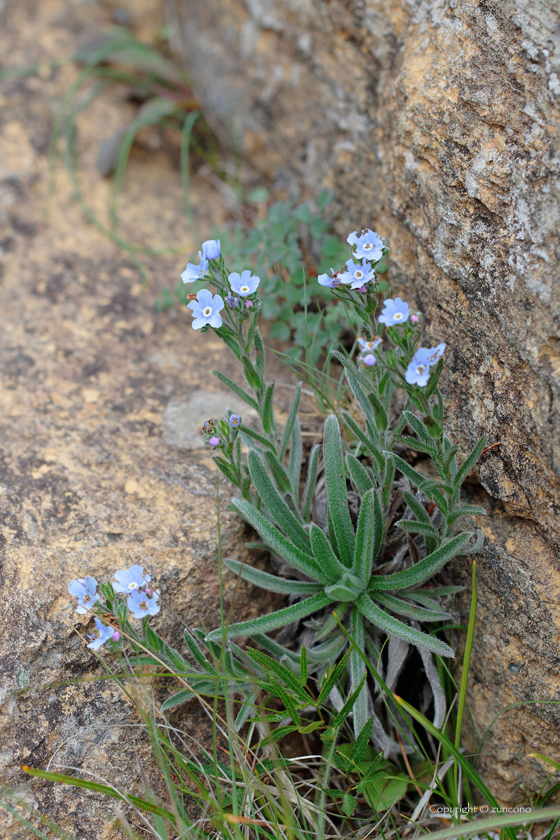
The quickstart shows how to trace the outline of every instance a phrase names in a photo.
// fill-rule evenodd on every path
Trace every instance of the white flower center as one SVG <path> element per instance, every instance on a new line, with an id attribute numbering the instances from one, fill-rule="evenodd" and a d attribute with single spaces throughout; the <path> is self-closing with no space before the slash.
<path id="1" fill-rule="evenodd" d="M 362 279 L 364 275 L 363 271 L 359 270 L 358 269 L 355 273 L 356 280 L 357 279 Z"/>
<path id="2" fill-rule="evenodd" d="M 402 313 L 398 312 L 399 313 L 395 313 L 393 317 L 394 320 L 399 320 L 403 317 Z"/>
<path id="3" fill-rule="evenodd" d="M 363 250 L 364 250 L 368 251 L 372 249 L 373 246 L 372 243 L 365 243 L 363 246 Z"/>
<path id="4" fill-rule="evenodd" d="M 418 365 L 417 368 L 417 372 L 420 376 L 424 375 L 425 369 L 425 365 Z"/>
<path id="5" fill-rule="evenodd" d="M 138 583 L 134 582 L 130 582 L 128 585 L 129 590 L 135 590 L 139 588 L 139 587 Z"/>
<path id="6" fill-rule="evenodd" d="M 249 286 L 245 285 L 243 286 L 242 286 L 240 290 L 242 294 L 243 293 L 248 293 L 249 291 Z"/>
<path id="7" fill-rule="evenodd" d="M 212 309 L 210 306 L 206 306 L 203 311 L 203 315 L 206 317 L 210 316 L 212 313 Z"/>

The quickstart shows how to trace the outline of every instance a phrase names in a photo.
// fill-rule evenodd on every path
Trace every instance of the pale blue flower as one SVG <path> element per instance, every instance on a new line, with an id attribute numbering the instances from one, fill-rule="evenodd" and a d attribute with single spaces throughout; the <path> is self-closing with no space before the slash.
<path id="1" fill-rule="evenodd" d="M 356 263 L 351 259 L 346 262 L 346 271 L 341 274 L 340 279 L 343 284 L 348 285 L 353 289 L 359 289 L 375 277 L 375 272 L 372 268 L 369 262 Z"/>
<path id="2" fill-rule="evenodd" d="M 382 341 L 382 337 L 378 337 L 373 340 L 369 341 L 360 336 L 356 339 L 361 348 L 360 352 L 370 352 L 376 349 Z"/>
<path id="3" fill-rule="evenodd" d="M 377 360 L 375 356 L 373 354 L 369 353 L 364 357 L 362 359 L 364 365 L 369 366 L 373 366 L 375 365 Z"/>
<path id="4" fill-rule="evenodd" d="M 200 262 L 197 267 L 193 263 L 189 262 L 181 275 L 181 278 L 184 283 L 191 283 L 204 277 L 208 269 L 208 261 L 200 250 L 198 254 Z"/>
<path id="5" fill-rule="evenodd" d="M 149 597 L 143 590 L 136 590 L 131 593 L 127 600 L 128 609 L 132 612 L 133 617 L 141 619 L 149 615 L 151 616 L 155 615 L 159 612 L 160 608 L 156 603 L 159 597 L 158 592 L 152 592 Z"/>
<path id="6" fill-rule="evenodd" d="M 236 296 L 232 295 L 228 295 L 225 302 L 230 309 L 234 309 L 238 307 L 239 306 L 240 298 Z"/>
<path id="7" fill-rule="evenodd" d="M 446 348 L 446 344 L 442 342 L 435 348 L 431 348 L 430 351 L 431 354 L 429 358 L 429 364 L 432 365 L 436 364 L 443 355 Z"/>
<path id="8" fill-rule="evenodd" d="M 231 414 L 228 420 L 229 424 L 231 428 L 236 429 L 240 426 L 242 421 L 240 416 L 236 414 Z"/>
<path id="9" fill-rule="evenodd" d="M 399 296 L 395 300 L 387 299 L 384 304 L 384 309 L 379 317 L 379 322 L 390 326 L 404 323 L 408 320 L 409 314 L 409 305 L 403 301 Z"/>
<path id="10" fill-rule="evenodd" d="M 78 604 L 76 611 L 79 614 L 86 614 L 100 597 L 96 592 L 97 582 L 93 577 L 89 576 L 84 579 L 74 580 L 69 584 L 68 589 L 69 594 L 77 598 Z"/>
<path id="11" fill-rule="evenodd" d="M 376 262 L 382 258 L 384 245 L 378 234 L 366 228 L 359 236 L 356 230 L 348 236 L 347 241 L 350 245 L 356 247 L 355 256 L 359 259 L 366 259 L 372 262 Z"/>
<path id="12" fill-rule="evenodd" d="M 130 594 L 132 591 L 137 590 L 147 585 L 151 578 L 149 574 L 143 574 L 143 568 L 138 565 L 133 565 L 127 570 L 120 570 L 116 572 L 114 576 L 115 580 L 112 584 L 115 592 Z"/>
<path id="13" fill-rule="evenodd" d="M 224 303 L 222 297 L 218 295 L 214 296 L 208 289 L 203 289 L 198 292 L 196 301 L 191 301 L 187 307 L 191 309 L 195 319 L 192 324 L 193 329 L 198 329 L 209 324 L 212 328 L 219 328 L 222 324 L 222 319 L 219 313 L 224 307 Z"/>
<path id="14" fill-rule="evenodd" d="M 240 275 L 236 272 L 230 274 L 228 278 L 231 288 L 235 293 L 244 297 L 254 293 L 257 289 L 260 283 L 260 278 L 254 274 L 252 277 L 250 270 L 244 270 Z"/>
<path id="15" fill-rule="evenodd" d="M 112 638 L 115 633 L 114 628 L 104 624 L 96 616 L 95 619 L 96 628 L 93 634 L 87 637 L 93 640 L 87 647 L 93 650 L 99 650 L 100 647 Z"/>
<path id="16" fill-rule="evenodd" d="M 202 245 L 202 251 L 203 257 L 207 260 L 214 260 L 219 258 L 221 253 L 220 246 L 220 240 L 206 240 Z"/>
<path id="17" fill-rule="evenodd" d="M 411 362 L 408 366 L 405 375 L 407 383 L 412 384 L 416 384 L 423 388 L 427 383 L 430 376 L 430 355 L 434 352 L 430 349 L 421 347 L 416 352 Z"/>
<path id="18" fill-rule="evenodd" d="M 318 275 L 318 282 L 322 285 L 331 288 L 336 288 L 341 285 L 341 281 L 339 277 L 339 272 L 333 273 L 334 269 L 330 269 L 332 275 L 333 276 L 329 277 L 328 273 Z"/>

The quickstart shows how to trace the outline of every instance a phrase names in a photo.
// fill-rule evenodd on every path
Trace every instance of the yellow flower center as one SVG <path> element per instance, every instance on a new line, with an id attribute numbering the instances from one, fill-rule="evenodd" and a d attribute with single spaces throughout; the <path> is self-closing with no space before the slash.
<path id="1" fill-rule="evenodd" d="M 245 285 L 241 287 L 240 291 L 244 294 L 249 292 L 249 287 Z"/>
<path id="2" fill-rule="evenodd" d="M 212 314 L 212 310 L 211 307 L 207 306 L 209 307 L 205 307 L 203 311 L 203 315 L 206 317 L 210 316 Z"/>
<path id="3" fill-rule="evenodd" d="M 129 583 L 128 587 L 130 590 L 134 590 L 138 588 L 138 584 L 136 582 L 133 582 Z"/>
<path id="4" fill-rule="evenodd" d="M 395 314 L 394 313 L 393 319 L 396 320 L 400 320 L 403 316 L 401 315 L 403 314 L 399 312 Z"/>

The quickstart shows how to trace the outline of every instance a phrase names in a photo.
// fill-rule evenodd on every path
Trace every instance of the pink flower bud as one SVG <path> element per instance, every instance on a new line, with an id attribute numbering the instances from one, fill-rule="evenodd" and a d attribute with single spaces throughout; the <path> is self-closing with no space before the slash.
<path id="1" fill-rule="evenodd" d="M 419 321 L 419 317 L 416 315 L 412 315 L 410 320 L 413 324 L 417 324 Z"/>
<path id="2" fill-rule="evenodd" d="M 209 439 L 208 443 L 212 446 L 219 446 L 220 444 L 220 440 L 217 436 L 213 436 Z"/>
<path id="3" fill-rule="evenodd" d="M 152 590 L 146 587 L 145 592 L 148 596 L 151 596 L 152 592 Z"/>
<path id="4" fill-rule="evenodd" d="M 367 354 L 363 359 L 363 363 L 368 366 L 372 366 L 376 364 L 376 357 L 372 354 Z"/>
<path id="5" fill-rule="evenodd" d="M 363 286 L 357 289 L 358 293 L 365 293 L 367 290 L 367 288 L 364 284 Z"/>
<path id="6" fill-rule="evenodd" d="M 117 631 L 115 631 L 112 636 L 111 639 L 116 642 L 119 641 L 120 637 L 120 633 Z"/>
<path id="7" fill-rule="evenodd" d="M 253 301 L 249 300 L 247 301 L 245 301 L 246 308 L 248 308 L 248 309 L 253 307 Z"/>

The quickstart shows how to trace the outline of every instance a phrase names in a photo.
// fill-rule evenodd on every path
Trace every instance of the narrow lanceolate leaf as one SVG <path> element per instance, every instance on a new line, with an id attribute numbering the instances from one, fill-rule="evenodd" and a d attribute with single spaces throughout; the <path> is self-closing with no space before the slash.
<path id="1" fill-rule="evenodd" d="M 290 594 L 299 595 L 314 594 L 323 590 L 323 586 L 319 583 L 290 580 L 274 575 L 265 572 L 233 559 L 228 558 L 224 558 L 224 565 L 233 572 L 253 584 L 268 591 L 283 594 Z"/>
<path id="2" fill-rule="evenodd" d="M 433 445 L 433 440 L 427 428 L 423 422 L 410 411 L 405 410 L 403 413 L 408 424 L 416 433 L 420 440 L 427 444 Z"/>
<path id="3" fill-rule="evenodd" d="M 476 463 L 482 452 L 486 443 L 487 438 L 485 434 L 479 441 L 471 453 L 459 469 L 453 480 L 454 489 L 459 489 L 467 476 Z"/>
<path id="4" fill-rule="evenodd" d="M 365 649 L 363 618 L 360 611 L 356 605 L 352 611 L 352 638 L 359 651 L 352 647 L 350 658 L 350 672 L 351 684 L 355 686 L 359 683 L 362 687 L 356 698 L 353 710 L 353 724 L 354 734 L 357 738 L 367 722 L 369 716 L 368 689 L 365 683 L 367 672 L 366 666 L 359 652 Z"/>
<path id="5" fill-rule="evenodd" d="M 264 451 L 263 457 L 271 472 L 275 482 L 281 494 L 290 493 L 291 489 L 289 479 L 284 468 L 272 450 L 268 449 Z"/>
<path id="6" fill-rule="evenodd" d="M 259 455 L 254 449 L 248 453 L 247 460 L 252 481 L 257 492 L 268 510 L 278 525 L 301 550 L 308 552 L 310 547 L 309 539 L 299 520 L 274 485 Z"/>
<path id="7" fill-rule="evenodd" d="M 346 456 L 346 462 L 352 480 L 361 496 L 364 496 L 367 491 L 372 489 L 374 485 L 366 470 L 357 458 L 349 453 Z"/>
<path id="8" fill-rule="evenodd" d="M 431 455 L 433 457 L 435 453 L 435 447 L 433 443 L 427 444 L 410 436 L 406 435 L 405 436 L 395 435 L 394 439 L 416 451 Z"/>
<path id="9" fill-rule="evenodd" d="M 367 394 L 367 397 L 373 409 L 375 415 L 377 428 L 381 433 L 385 432 L 388 426 L 388 421 L 387 414 L 383 405 L 374 390 L 370 390 Z"/>
<path id="10" fill-rule="evenodd" d="M 346 701 L 343 707 L 336 717 L 332 724 L 333 728 L 340 727 L 352 711 L 364 687 L 367 675 L 365 672 L 359 684 Z"/>
<path id="11" fill-rule="evenodd" d="M 356 372 L 346 368 L 345 375 L 352 393 L 356 401 L 359 405 L 366 421 L 366 426 L 376 442 L 378 442 L 377 427 L 375 414 L 372 406 L 369 401 L 356 376 Z"/>
<path id="12" fill-rule="evenodd" d="M 242 515 L 259 533 L 271 548 L 288 563 L 313 579 L 325 584 L 330 582 L 326 575 L 321 571 L 314 558 L 309 554 L 301 550 L 291 542 L 252 505 L 245 500 L 236 498 L 231 501 Z"/>
<path id="13" fill-rule="evenodd" d="M 269 449 L 274 450 L 274 445 L 268 440 L 263 436 L 256 432 L 252 429 L 242 424 L 239 428 L 240 432 L 251 439 L 256 441 L 266 448 L 271 448 Z"/>
<path id="14" fill-rule="evenodd" d="M 454 657 L 454 652 L 448 645 L 432 636 L 417 630 L 399 621 L 374 604 L 370 597 L 364 593 L 358 599 L 356 603 L 365 618 L 377 627 L 389 634 L 393 634 L 414 645 L 420 645 L 439 655 L 447 657 Z"/>
<path id="15" fill-rule="evenodd" d="M 342 555 L 341 560 L 349 567 L 352 563 L 354 553 L 355 537 L 348 505 L 348 500 L 340 431 L 336 415 L 330 415 L 324 423 L 324 459 L 329 511 L 332 519 L 338 545 Z"/>
<path id="16" fill-rule="evenodd" d="M 455 510 L 447 516 L 448 527 L 451 528 L 458 519 L 463 516 L 473 516 L 486 515 L 486 511 L 483 507 L 466 505 Z"/>
<path id="17" fill-rule="evenodd" d="M 256 411 L 258 410 L 258 405 L 255 399 L 251 396 L 239 386 L 226 376 L 220 372 L 215 370 L 212 373 L 238 396 Z"/>
<path id="18" fill-rule="evenodd" d="M 360 761 L 369 743 L 374 721 L 374 716 L 371 716 L 366 722 L 355 741 L 350 754 L 350 759 L 356 763 Z"/>
<path id="19" fill-rule="evenodd" d="M 430 518 L 426 510 L 420 501 L 411 493 L 405 490 L 403 494 L 406 504 L 414 514 L 418 520 L 427 524 L 430 524 Z"/>
<path id="20" fill-rule="evenodd" d="M 462 552 L 472 536 L 472 532 L 464 532 L 442 544 L 438 549 L 413 566 L 409 568 L 391 575 L 381 576 L 372 576 L 370 589 L 377 590 L 393 591 L 417 586 L 429 579 L 452 558 Z"/>
<path id="21" fill-rule="evenodd" d="M 166 711 L 177 706 L 189 701 L 197 695 L 191 691 L 186 689 L 187 690 L 182 690 L 173 695 L 165 701 L 161 706 L 161 711 Z"/>
<path id="22" fill-rule="evenodd" d="M 410 533 L 419 533 L 432 538 L 439 538 L 439 533 L 431 524 L 414 520 L 400 520 L 395 523 L 395 527 L 399 528 L 404 531 Z"/>
<path id="23" fill-rule="evenodd" d="M 261 617 L 231 625 L 228 629 L 226 638 L 233 638 L 241 636 L 252 636 L 259 633 L 268 633 L 294 621 L 300 620 L 327 606 L 332 603 L 332 599 L 322 593 L 320 593 L 302 601 Z M 208 641 L 223 640 L 225 628 L 218 628 L 206 636 Z"/>
<path id="24" fill-rule="evenodd" d="M 184 639 L 192 655 L 201 668 L 207 673 L 214 673 L 214 669 L 199 645 L 196 639 L 186 627 L 184 633 Z"/>
<path id="25" fill-rule="evenodd" d="M 283 434 L 280 452 L 280 458 L 283 458 L 287 449 L 291 434 L 298 412 L 301 395 L 302 384 L 301 382 L 296 385 L 294 396 L 287 419 Z"/>
<path id="26" fill-rule="evenodd" d="M 265 349 L 263 340 L 257 327 L 254 334 L 254 344 L 256 352 L 256 362 L 257 370 L 262 379 L 264 377 L 265 363 Z"/>
<path id="27" fill-rule="evenodd" d="M 307 654 L 306 650 L 305 645 L 302 645 L 300 656 L 301 678 L 301 682 L 304 686 L 307 682 L 308 677 Z"/>
<path id="28" fill-rule="evenodd" d="M 259 390 L 261 387 L 261 379 L 254 367 L 248 355 L 242 355 L 241 360 L 243 367 L 244 374 L 250 386 L 255 390 Z"/>
<path id="29" fill-rule="evenodd" d="M 325 678 L 322 683 L 320 692 L 316 704 L 318 708 L 325 703 L 333 689 L 341 678 L 350 656 L 350 650 L 348 650 L 340 661 Z"/>
<path id="30" fill-rule="evenodd" d="M 392 453 L 396 468 L 412 482 L 416 486 L 420 489 L 426 483 L 426 479 L 405 461 L 396 454 Z"/>
<path id="31" fill-rule="evenodd" d="M 364 431 L 359 425 L 347 412 L 343 411 L 342 414 L 343 419 L 348 426 L 352 431 L 357 439 L 362 443 L 367 452 L 373 456 L 375 465 L 379 474 L 383 471 L 385 464 L 385 460 L 379 448 L 373 444 Z"/>
<path id="32" fill-rule="evenodd" d="M 310 540 L 314 557 L 318 565 L 324 573 L 327 578 L 333 583 L 339 580 L 342 575 L 347 572 L 347 568 L 339 560 L 333 550 L 324 532 L 313 522 L 310 528 Z"/>
<path id="33" fill-rule="evenodd" d="M 346 639 L 341 633 L 330 640 L 314 647 L 308 651 L 308 658 L 310 662 L 317 663 L 334 663 L 346 645 Z"/>
<path id="34" fill-rule="evenodd" d="M 266 389 L 263 402 L 262 415 L 262 422 L 264 431 L 268 434 L 275 432 L 275 423 L 273 402 L 275 381 L 273 381 Z"/>
<path id="35" fill-rule="evenodd" d="M 303 493 L 302 502 L 302 513 L 303 517 L 306 522 L 310 519 L 318 469 L 319 457 L 321 445 L 316 443 L 312 448 L 309 458 L 306 481 Z"/>
<path id="36" fill-rule="evenodd" d="M 385 607 L 389 608 L 392 612 L 421 621 L 442 621 L 449 618 L 449 614 L 441 608 L 437 609 L 434 603 L 434 609 L 429 609 L 420 607 L 407 603 L 401 599 L 385 593 L 376 592 L 374 598 Z"/>
<path id="37" fill-rule="evenodd" d="M 297 505 L 299 498 L 299 489 L 303 447 L 302 449 L 301 427 L 299 419 L 296 417 L 292 431 L 290 443 L 290 453 L 288 470 L 293 498 Z"/>
<path id="38" fill-rule="evenodd" d="M 373 516 L 375 491 L 372 487 L 363 497 L 357 524 L 355 546 L 355 551 L 352 571 L 354 575 L 364 582 L 366 586 L 371 574 L 373 560 L 374 538 Z"/>
<path id="39" fill-rule="evenodd" d="M 374 496 L 373 527 L 374 531 L 373 550 L 373 559 L 377 558 L 383 540 L 384 532 L 384 523 L 383 512 L 381 504 L 379 491 L 375 491 Z"/>
<path id="40" fill-rule="evenodd" d="M 310 695 L 303 687 L 301 681 L 297 679 L 293 672 L 279 663 L 274 659 L 259 651 L 249 648 L 247 651 L 248 655 L 262 666 L 267 671 L 273 673 L 284 682 L 285 686 L 291 689 L 300 702 L 308 703 L 311 699 Z"/>

